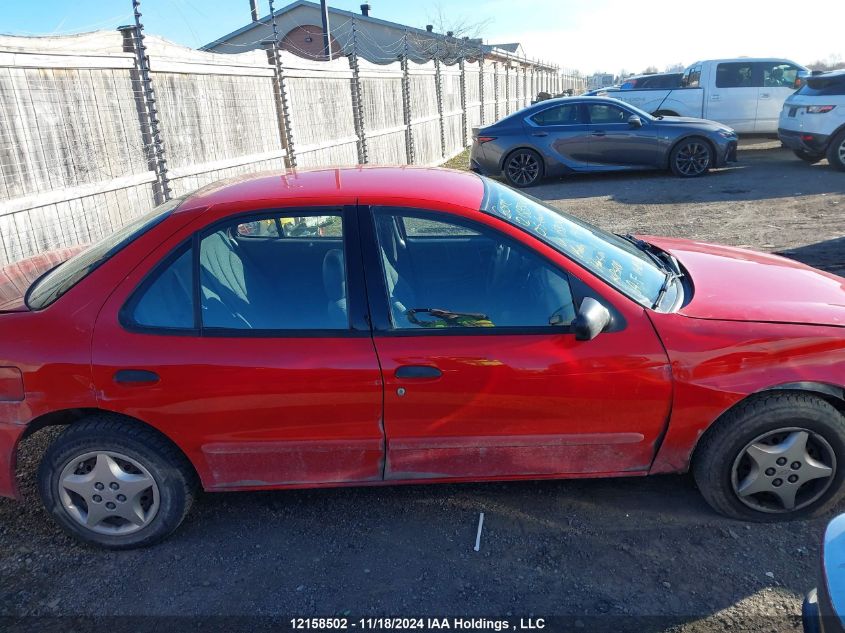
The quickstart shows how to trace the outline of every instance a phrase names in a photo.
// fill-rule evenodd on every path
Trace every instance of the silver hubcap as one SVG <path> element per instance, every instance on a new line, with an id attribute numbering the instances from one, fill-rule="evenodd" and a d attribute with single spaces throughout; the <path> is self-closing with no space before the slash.
<path id="1" fill-rule="evenodd" d="M 76 522 L 88 529 L 101 534 L 128 534 L 140 530 L 154 518 L 159 508 L 159 491 L 155 481 L 147 469 L 135 460 L 119 453 L 108 451 L 97 451 L 83 454 L 69 461 L 60 474 L 58 485 L 60 498 L 65 509 Z"/>
<path id="2" fill-rule="evenodd" d="M 734 490 L 741 502 L 755 510 L 772 513 L 792 512 L 811 504 L 824 494 L 832 482 L 836 471 L 836 463 L 834 451 L 825 439 L 812 431 L 800 428 L 786 428 L 761 435 L 748 444 L 740 453 L 733 465 L 732 482 Z"/>
<path id="3" fill-rule="evenodd" d="M 838 155 L 840 163 L 845 164 L 845 140 L 843 140 L 838 149 Z"/>
<path id="4" fill-rule="evenodd" d="M 526 185 L 532 183 L 537 177 L 539 173 L 539 166 L 538 162 L 533 155 L 526 153 L 518 153 L 509 160 L 507 169 L 508 174 L 512 181 L 520 185 Z"/>
<path id="5" fill-rule="evenodd" d="M 710 150 L 701 143 L 695 142 L 686 145 L 679 150 L 676 156 L 676 166 L 679 171 L 685 175 L 695 175 L 703 173 L 708 167 L 710 162 Z"/>

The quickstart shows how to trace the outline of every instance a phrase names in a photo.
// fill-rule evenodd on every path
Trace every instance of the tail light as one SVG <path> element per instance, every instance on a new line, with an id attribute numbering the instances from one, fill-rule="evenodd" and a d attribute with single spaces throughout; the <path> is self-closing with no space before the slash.
<path id="1" fill-rule="evenodd" d="M 22 375 L 20 371 L 17 367 L 0 367 L 0 401 L 20 401 L 24 400 L 24 388 Z"/>
<path id="2" fill-rule="evenodd" d="M 809 114 L 822 113 L 827 113 L 833 110 L 837 106 L 833 105 L 819 105 L 817 106 L 807 106 L 806 112 Z"/>
<path id="3" fill-rule="evenodd" d="M 495 140 L 498 137 L 488 136 L 477 136 L 476 139 L 479 144 L 483 144 L 487 142 Z"/>

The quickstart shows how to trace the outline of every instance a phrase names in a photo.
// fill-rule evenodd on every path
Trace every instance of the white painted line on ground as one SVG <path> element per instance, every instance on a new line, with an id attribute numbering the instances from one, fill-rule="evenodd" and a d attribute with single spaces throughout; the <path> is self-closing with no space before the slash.
<path id="1" fill-rule="evenodd" d="M 479 520 L 476 540 L 474 548 L 474 551 L 478 552 L 480 549 L 480 542 L 483 524 L 484 518 L 484 512 L 480 512 Z"/>

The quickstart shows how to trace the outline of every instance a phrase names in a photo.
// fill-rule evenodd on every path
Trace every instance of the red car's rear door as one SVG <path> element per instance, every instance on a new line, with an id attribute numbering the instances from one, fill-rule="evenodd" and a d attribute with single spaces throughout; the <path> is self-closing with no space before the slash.
<path id="1" fill-rule="evenodd" d="M 431 479 L 573 475 L 646 472 L 667 422 L 671 397 L 671 378 L 666 354 L 642 308 L 615 309 L 614 327 L 591 341 L 577 341 L 566 325 L 549 325 L 549 319 L 564 324 L 574 319 L 575 307 L 590 289 L 526 245 L 483 224 L 421 210 L 372 207 L 372 217 L 361 215 L 368 288 L 377 349 L 385 381 L 386 479 Z"/>
<path id="2" fill-rule="evenodd" d="M 96 324 L 93 345 L 93 374 L 102 407 L 133 416 L 160 429 L 188 453 L 208 489 L 219 489 L 381 480 L 383 463 L 382 382 L 368 326 L 355 209 L 350 207 L 253 213 L 207 227 L 194 226 L 169 239 L 122 282 L 105 305 Z"/>

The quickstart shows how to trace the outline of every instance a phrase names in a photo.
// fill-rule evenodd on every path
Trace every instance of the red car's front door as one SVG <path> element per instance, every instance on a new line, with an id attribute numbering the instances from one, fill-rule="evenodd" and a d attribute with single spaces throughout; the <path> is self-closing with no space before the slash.
<path id="1" fill-rule="evenodd" d="M 383 467 L 382 396 L 381 377 L 368 326 L 353 207 L 346 210 L 334 209 L 264 212 L 214 224 L 189 237 L 192 227 L 169 239 L 118 286 L 99 315 L 93 341 L 93 374 L 101 407 L 126 413 L 159 428 L 188 454 L 209 490 L 381 480 Z"/>
<path id="2" fill-rule="evenodd" d="M 530 248 L 488 226 L 417 210 L 374 207 L 366 241 L 368 286 L 375 327 L 375 342 L 385 382 L 386 479 L 428 479 L 542 476 L 647 472 L 667 422 L 671 398 L 671 376 L 665 351 L 643 309 L 614 309 L 614 327 L 590 341 L 577 341 L 566 325 L 575 317 L 575 307 L 589 288 Z"/>

